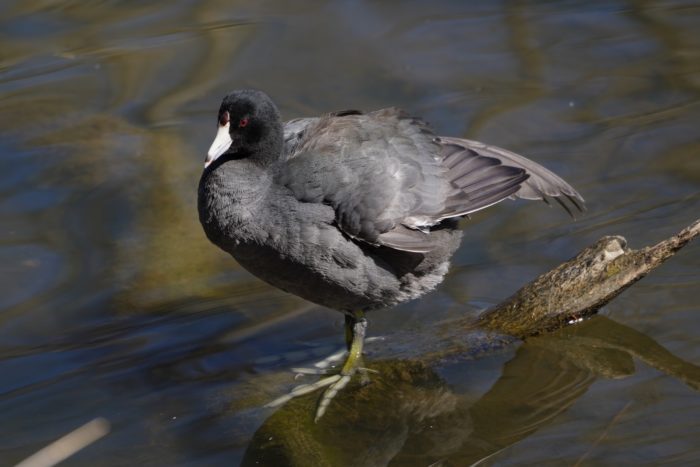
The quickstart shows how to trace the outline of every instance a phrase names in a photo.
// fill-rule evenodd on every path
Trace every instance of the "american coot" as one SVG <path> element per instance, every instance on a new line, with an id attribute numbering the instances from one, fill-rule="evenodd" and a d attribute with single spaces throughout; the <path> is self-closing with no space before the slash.
<path id="1" fill-rule="evenodd" d="M 571 214 L 572 209 L 583 210 L 583 198 L 564 180 L 540 165 L 507 150 L 466 139 L 436 136 L 427 124 L 393 107 L 372 112 L 344 111 L 282 123 L 277 108 L 265 93 L 254 90 L 239 90 L 225 96 L 218 113 L 218 131 L 207 156 L 198 191 L 199 218 L 208 238 L 253 274 L 272 285 L 310 301 L 340 311 L 346 314 L 346 342 L 350 353 L 340 373 L 313 384 L 300 386 L 276 403 L 327 385 L 315 417 L 321 417 L 333 397 L 360 367 L 366 325 L 365 312 L 414 299 L 437 287 L 447 272 L 450 257 L 458 247 L 462 236 L 456 220 L 509 198 L 556 200 Z"/>

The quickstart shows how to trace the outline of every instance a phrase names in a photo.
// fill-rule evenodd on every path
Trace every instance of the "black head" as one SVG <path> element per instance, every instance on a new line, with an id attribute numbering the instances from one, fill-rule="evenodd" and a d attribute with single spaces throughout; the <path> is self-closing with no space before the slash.
<path id="1" fill-rule="evenodd" d="M 217 118 L 218 132 L 205 160 L 205 169 L 216 160 L 224 158 L 231 159 L 249 158 L 264 165 L 269 164 L 279 159 L 283 145 L 283 131 L 279 113 L 276 107 L 269 97 L 264 92 L 253 90 L 238 90 L 230 93 L 224 98 L 219 110 Z"/>

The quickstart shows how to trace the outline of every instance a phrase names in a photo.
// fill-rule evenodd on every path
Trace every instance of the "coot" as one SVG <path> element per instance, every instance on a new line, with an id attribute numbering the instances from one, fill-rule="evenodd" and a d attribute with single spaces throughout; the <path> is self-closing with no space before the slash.
<path id="1" fill-rule="evenodd" d="M 239 90 L 226 95 L 218 111 L 216 137 L 207 155 L 198 191 L 199 218 L 208 238 L 256 276 L 274 286 L 305 299 L 345 313 L 349 355 L 340 373 L 310 385 L 301 386 L 276 402 L 328 385 L 316 412 L 316 420 L 322 416 L 332 398 L 361 367 L 361 355 L 366 326 L 365 312 L 391 306 L 420 296 L 435 288 L 447 273 L 450 257 L 459 246 L 462 234 L 456 220 L 509 198 L 555 200 L 571 214 L 573 209 L 584 210 L 584 199 L 567 182 L 542 166 L 513 152 L 467 139 L 436 136 L 426 123 L 394 107 L 367 113 L 353 110 L 282 122 L 277 108 L 265 93 L 255 90 Z"/>

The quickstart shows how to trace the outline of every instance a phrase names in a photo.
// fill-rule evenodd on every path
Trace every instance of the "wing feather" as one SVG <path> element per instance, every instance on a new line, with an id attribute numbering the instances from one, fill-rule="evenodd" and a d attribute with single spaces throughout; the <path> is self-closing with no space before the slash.
<path id="1" fill-rule="evenodd" d="M 278 182 L 288 187 L 299 201 L 330 204 L 335 210 L 337 226 L 351 238 L 373 245 L 417 253 L 426 253 L 437 247 L 435 235 L 431 236 L 430 230 L 446 219 L 468 215 L 514 196 L 527 199 L 555 200 L 573 216 L 570 205 L 580 211 L 584 209 L 584 201 L 580 194 L 558 176 L 538 164 L 510 151 L 471 140 L 434 136 L 427 124 L 396 109 L 390 108 L 366 114 L 358 111 L 343 111 L 317 118 L 292 120 L 285 127 L 285 146 L 286 158 L 278 173 Z"/>

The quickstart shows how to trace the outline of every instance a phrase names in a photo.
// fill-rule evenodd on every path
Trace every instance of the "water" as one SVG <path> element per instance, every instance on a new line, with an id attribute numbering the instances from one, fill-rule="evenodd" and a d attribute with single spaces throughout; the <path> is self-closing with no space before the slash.
<path id="1" fill-rule="evenodd" d="M 429 120 L 440 134 L 462 136 L 498 144 L 531 157 L 567 178 L 587 199 L 589 212 L 576 221 L 539 203 L 508 203 L 475 216 L 447 279 L 438 291 L 418 301 L 372 317 L 370 334 L 390 336 L 399 330 L 415 332 L 418 345 L 429 345 L 437 321 L 452 319 L 494 303 L 603 235 L 622 234 L 636 247 L 656 242 L 695 220 L 700 212 L 700 5 L 693 1 L 527 2 L 306 2 L 281 6 L 274 2 L 229 3 L 216 1 L 137 2 L 7 1 L 0 3 L 0 417 L 0 465 L 12 465 L 63 434 L 100 415 L 111 422 L 111 433 L 72 458 L 67 465 L 228 465 L 259 460 L 269 454 L 258 440 L 271 411 L 260 407 L 293 385 L 290 367 L 308 364 L 335 350 L 341 341 L 341 316 L 275 290 L 252 277 L 205 240 L 196 216 L 196 187 L 221 97 L 232 88 L 255 87 L 270 93 L 288 119 L 346 108 L 374 109 L 395 104 Z M 386 367 L 370 393 L 390 405 L 398 393 L 432 408 L 418 417 L 413 407 L 367 411 L 357 403 L 355 423 L 329 420 L 320 445 L 339 463 L 423 465 L 442 460 L 458 466 L 489 456 L 485 464 L 559 464 L 700 463 L 700 397 L 695 389 L 620 350 L 588 355 L 559 335 L 471 360 L 448 362 L 426 371 L 423 381 L 396 386 L 384 384 L 400 361 Z M 692 245 L 606 307 L 593 338 L 621 325 L 633 346 L 648 347 L 649 339 L 691 364 L 700 362 L 700 247 Z"/>

